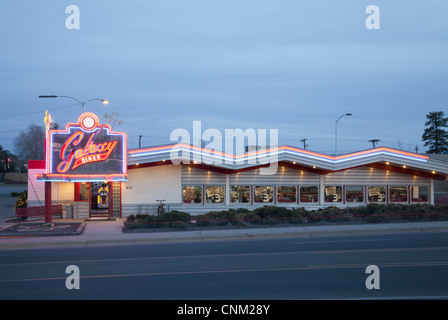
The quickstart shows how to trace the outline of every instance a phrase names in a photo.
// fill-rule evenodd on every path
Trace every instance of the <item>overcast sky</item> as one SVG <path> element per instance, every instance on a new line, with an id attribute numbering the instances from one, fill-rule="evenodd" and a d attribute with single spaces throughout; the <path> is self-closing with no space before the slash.
<path id="1" fill-rule="evenodd" d="M 448 2 L 437 0 L 399 1 L 365 0 L 212 0 L 44 1 L 4 0 L 0 2 L 0 97 L 0 145 L 14 152 L 12 144 L 14 137 L 31 123 L 43 124 L 44 113 L 47 108 L 59 124 L 77 120 L 83 109 L 69 99 L 38 99 L 39 95 L 67 95 L 86 101 L 93 98 L 108 98 L 111 103 L 106 107 L 96 100 L 85 107 L 102 118 L 105 112 L 117 112 L 124 123 L 113 128 L 128 133 L 128 148 L 138 147 L 138 136 L 143 135 L 142 146 L 169 144 L 171 131 L 180 127 L 192 131 L 193 120 L 202 120 L 202 128 L 231 129 L 278 129 L 280 145 L 301 146 L 300 139 L 306 138 L 310 150 L 331 154 L 335 146 L 335 122 L 341 114 L 352 113 L 353 117 L 343 117 L 338 124 L 338 152 L 344 153 L 371 148 L 368 140 L 379 139 L 379 145 L 412 151 L 418 146 L 420 152 L 426 150 L 421 140 L 426 114 L 432 111 L 448 111 Z M 366 29 L 366 6 L 376 4 L 380 10 L 380 30 Z M 66 28 L 66 7 L 73 4 L 80 8 L 80 30 Z"/>

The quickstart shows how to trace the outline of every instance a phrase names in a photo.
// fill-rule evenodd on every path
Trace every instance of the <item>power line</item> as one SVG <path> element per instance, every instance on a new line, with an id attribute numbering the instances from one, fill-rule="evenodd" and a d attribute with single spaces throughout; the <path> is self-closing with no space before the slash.
<path id="1" fill-rule="evenodd" d="M 36 114 L 41 113 L 47 111 L 55 110 L 64 108 L 68 108 L 76 106 L 79 106 L 79 104 L 70 104 L 72 105 L 68 105 L 60 107 L 50 108 L 52 109 L 47 109 L 40 111 L 29 112 L 17 114 L 7 115 L 0 115 L 0 118 L 12 117 L 25 115 L 32 114 Z"/>

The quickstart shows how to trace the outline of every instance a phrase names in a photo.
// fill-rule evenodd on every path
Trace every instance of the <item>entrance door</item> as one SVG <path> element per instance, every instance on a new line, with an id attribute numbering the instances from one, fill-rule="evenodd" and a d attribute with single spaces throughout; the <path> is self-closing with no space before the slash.
<path id="1" fill-rule="evenodd" d="M 91 182 L 91 190 L 90 213 L 90 217 L 95 217 L 110 218 L 110 210 L 112 203 L 111 183 L 99 182 Z"/>

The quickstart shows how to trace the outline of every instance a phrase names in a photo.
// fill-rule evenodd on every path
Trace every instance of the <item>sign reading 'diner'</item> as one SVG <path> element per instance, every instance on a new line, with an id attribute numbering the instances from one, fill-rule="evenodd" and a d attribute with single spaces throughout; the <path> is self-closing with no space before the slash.
<path id="1" fill-rule="evenodd" d="M 49 130 L 47 137 L 47 171 L 43 180 L 49 181 L 63 180 L 68 181 L 72 181 L 88 179 L 93 180 L 122 181 L 126 181 L 127 169 L 126 157 L 127 149 L 127 138 L 125 133 L 112 131 L 109 125 L 105 124 L 101 125 L 96 115 L 88 112 L 82 114 L 79 118 L 77 124 L 68 124 L 65 130 Z"/>

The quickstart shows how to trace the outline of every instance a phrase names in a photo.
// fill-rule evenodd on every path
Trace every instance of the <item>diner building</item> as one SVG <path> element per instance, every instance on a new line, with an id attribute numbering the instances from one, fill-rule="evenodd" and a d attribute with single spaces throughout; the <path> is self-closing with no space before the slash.
<path id="1" fill-rule="evenodd" d="M 371 203 L 384 204 L 434 204 L 434 180 L 445 180 L 448 176 L 448 162 L 442 158 L 384 147 L 380 147 L 336 156 L 318 153 L 291 146 L 280 146 L 272 149 L 251 151 L 235 155 L 187 144 L 174 144 L 133 149 L 127 149 L 126 133 L 113 132 L 109 126 L 99 124 L 98 118 L 90 113 L 84 113 L 75 124 L 70 124 L 63 130 L 48 130 L 46 160 L 29 162 L 28 199 L 29 206 L 42 206 L 49 201 L 53 204 L 62 204 L 64 217 L 83 218 L 104 217 L 115 218 L 140 213 L 156 214 L 160 199 L 168 210 L 177 210 L 187 212 L 193 215 L 233 208 L 245 208 L 252 209 L 262 206 L 303 207 L 314 209 L 330 206 L 364 206 Z"/>

